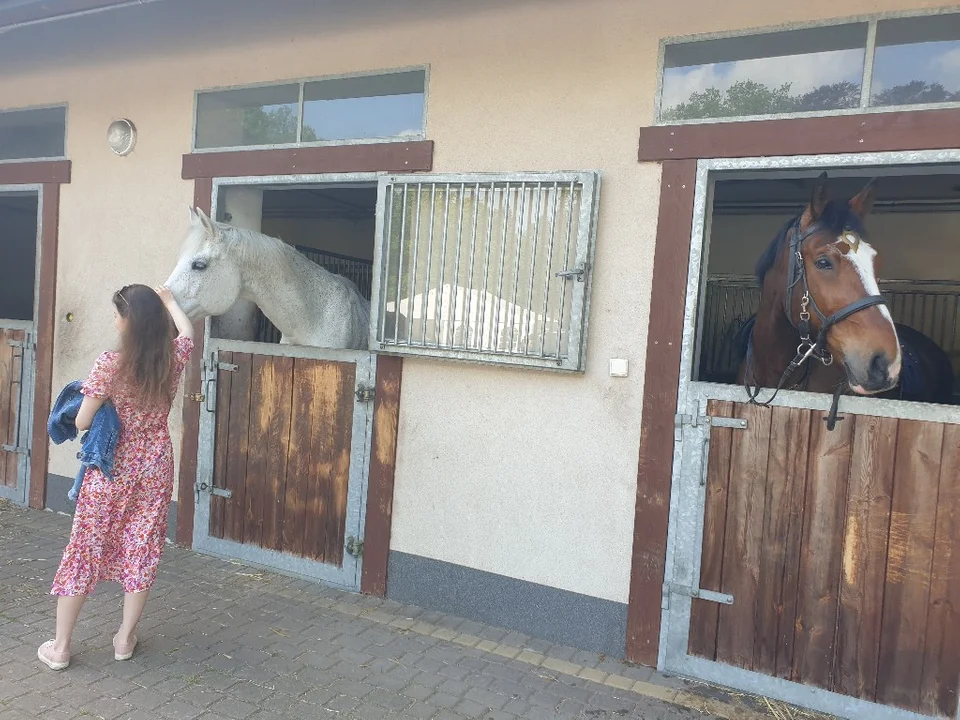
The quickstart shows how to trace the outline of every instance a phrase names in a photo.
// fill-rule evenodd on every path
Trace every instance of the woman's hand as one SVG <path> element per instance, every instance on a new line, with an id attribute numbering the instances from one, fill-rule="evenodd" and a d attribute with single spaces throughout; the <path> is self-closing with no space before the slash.
<path id="1" fill-rule="evenodd" d="M 155 287 L 155 290 L 165 306 L 169 307 L 171 303 L 176 303 L 175 299 L 170 289 L 163 285 Z"/>

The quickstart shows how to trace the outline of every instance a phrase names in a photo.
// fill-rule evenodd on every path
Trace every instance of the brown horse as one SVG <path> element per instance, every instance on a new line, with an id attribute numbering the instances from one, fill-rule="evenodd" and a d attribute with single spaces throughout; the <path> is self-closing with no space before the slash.
<path id="1" fill-rule="evenodd" d="M 838 394 L 849 391 L 861 395 L 877 395 L 896 387 L 901 371 L 902 355 L 896 327 L 880 293 L 876 277 L 877 254 L 867 241 L 864 220 L 874 201 L 873 180 L 861 192 L 847 202 L 827 199 L 825 172 L 817 182 L 810 201 L 799 216 L 789 222 L 757 263 L 756 274 L 762 288 L 756 320 L 743 328 L 748 338 L 738 377 L 755 401 L 760 388 L 797 389 Z"/>

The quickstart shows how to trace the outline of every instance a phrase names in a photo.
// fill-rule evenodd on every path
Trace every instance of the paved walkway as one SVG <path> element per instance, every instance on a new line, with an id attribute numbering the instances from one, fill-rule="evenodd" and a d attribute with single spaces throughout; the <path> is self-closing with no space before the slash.
<path id="1" fill-rule="evenodd" d="M 77 631 L 71 668 L 58 674 L 47 670 L 36 658 L 36 646 L 52 636 L 54 602 L 47 593 L 69 531 L 69 517 L 20 509 L 0 501 L 0 720 L 28 718 L 77 719 L 243 720 L 337 718 L 364 720 L 402 718 L 438 720 L 481 719 L 637 718 L 653 720 L 774 717 L 760 701 L 678 681 L 596 655 L 555 646 L 513 633 L 371 597 L 350 594 L 169 546 L 140 631 L 141 643 L 133 661 L 113 662 L 110 641 L 118 623 L 121 594 L 118 586 L 104 583 L 86 605 Z"/>

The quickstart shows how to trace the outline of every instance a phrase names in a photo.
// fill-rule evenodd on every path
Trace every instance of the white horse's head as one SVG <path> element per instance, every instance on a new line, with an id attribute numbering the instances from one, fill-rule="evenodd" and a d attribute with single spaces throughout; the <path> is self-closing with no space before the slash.
<path id="1" fill-rule="evenodd" d="M 231 308 L 240 296 L 242 281 L 240 267 L 227 251 L 223 230 L 200 209 L 190 208 L 190 227 L 177 265 L 165 283 L 190 319 L 197 320 L 207 316 L 223 315 Z"/>

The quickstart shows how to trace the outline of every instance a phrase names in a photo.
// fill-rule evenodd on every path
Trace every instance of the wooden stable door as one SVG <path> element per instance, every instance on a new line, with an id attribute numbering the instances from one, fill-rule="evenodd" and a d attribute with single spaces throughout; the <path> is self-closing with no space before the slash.
<path id="1" fill-rule="evenodd" d="M 209 498 L 206 534 L 200 539 L 199 548 L 337 582 L 349 587 L 359 582 L 356 569 L 348 571 L 345 553 L 360 544 L 359 501 L 365 494 L 365 479 L 356 469 L 368 467 L 363 457 L 354 457 L 365 452 L 364 431 L 369 425 L 369 403 L 357 398 L 358 369 L 363 363 L 308 357 L 298 357 L 220 350 L 216 356 L 215 412 L 211 406 L 212 487 L 199 486 L 198 494 Z M 311 564 L 330 566 L 344 572 L 344 577 L 325 577 L 323 571 L 310 571 Z M 216 341 L 226 346 L 243 344 Z M 214 377 L 207 384 L 210 394 Z"/>
<path id="2" fill-rule="evenodd" d="M 693 599 L 689 644 L 690 654 L 730 665 L 931 716 L 956 717 L 960 662 L 960 425 L 848 415 L 829 433 L 819 411 L 785 407 L 764 408 L 734 402 L 710 401 L 709 416 L 747 419 L 747 428 L 712 427 L 710 433 L 700 588 L 733 595 L 732 606 Z"/>
<path id="3" fill-rule="evenodd" d="M 21 415 L 24 366 L 24 346 L 26 335 L 25 330 L 0 327 L 0 492 L 0 498 L 4 497 L 24 502 L 23 489 L 25 481 L 25 469 L 26 445 L 23 419 Z"/>

